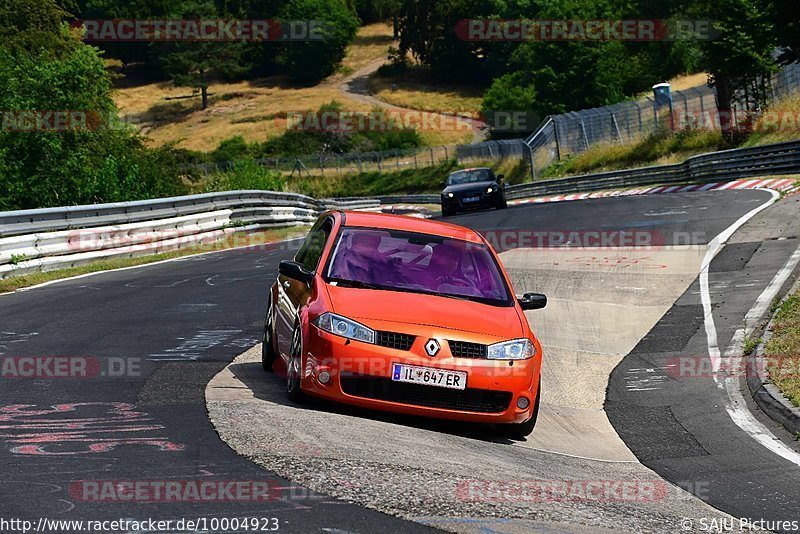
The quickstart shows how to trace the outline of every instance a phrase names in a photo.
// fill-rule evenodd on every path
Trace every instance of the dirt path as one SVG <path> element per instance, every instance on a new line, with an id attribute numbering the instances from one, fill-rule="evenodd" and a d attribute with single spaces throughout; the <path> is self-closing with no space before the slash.
<path id="1" fill-rule="evenodd" d="M 368 79 L 381 65 L 385 63 L 387 58 L 379 58 L 369 63 L 341 80 L 337 84 L 341 92 L 349 98 L 388 110 L 392 111 L 420 113 L 420 110 L 405 108 L 388 103 L 375 97 L 368 89 Z M 464 115 L 442 114 L 434 114 L 444 117 L 457 116 L 469 121 L 472 126 L 473 136 L 470 142 L 474 144 L 485 141 L 488 136 L 488 130 L 485 123 Z M 452 118 L 441 121 L 444 125 L 452 123 Z"/>

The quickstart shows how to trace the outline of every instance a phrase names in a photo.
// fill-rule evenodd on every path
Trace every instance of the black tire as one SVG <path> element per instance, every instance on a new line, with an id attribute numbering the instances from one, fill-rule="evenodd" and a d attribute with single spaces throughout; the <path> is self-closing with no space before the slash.
<path id="1" fill-rule="evenodd" d="M 270 290 L 269 300 L 265 317 L 262 339 L 262 366 L 265 371 L 270 372 L 273 370 L 273 365 L 278 355 L 274 347 L 274 343 L 273 314 L 273 306 L 272 293 Z"/>
<path id="2" fill-rule="evenodd" d="M 455 215 L 455 210 L 445 208 L 443 205 L 441 210 L 443 218 L 444 217 L 447 217 Z"/>
<path id="3" fill-rule="evenodd" d="M 301 388 L 302 356 L 302 336 L 299 324 L 295 329 L 292 336 L 292 341 L 287 368 L 287 391 L 289 399 L 295 403 L 299 403 L 303 401 L 305 396 Z"/>
<path id="4" fill-rule="evenodd" d="M 503 434 L 513 439 L 522 440 L 532 433 L 536 424 L 538 417 L 540 400 L 541 386 L 541 381 L 540 381 L 535 402 L 532 416 L 528 421 L 521 423 L 503 424 L 500 428 Z"/>
<path id="5" fill-rule="evenodd" d="M 507 201 L 505 197 L 506 196 L 503 196 L 498 204 L 497 209 L 506 209 L 507 207 Z"/>

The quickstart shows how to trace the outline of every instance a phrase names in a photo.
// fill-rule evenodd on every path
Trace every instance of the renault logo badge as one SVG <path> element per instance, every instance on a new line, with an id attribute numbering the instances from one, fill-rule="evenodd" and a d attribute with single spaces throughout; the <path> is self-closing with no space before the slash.
<path id="1" fill-rule="evenodd" d="M 436 355 L 440 349 L 440 345 L 437 341 L 433 339 L 429 339 L 429 341 L 425 345 L 425 349 L 428 355 L 432 357 Z"/>

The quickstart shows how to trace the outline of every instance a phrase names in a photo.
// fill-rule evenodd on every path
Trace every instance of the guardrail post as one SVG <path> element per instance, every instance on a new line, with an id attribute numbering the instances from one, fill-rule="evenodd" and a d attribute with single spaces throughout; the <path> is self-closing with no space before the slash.
<path id="1" fill-rule="evenodd" d="M 641 108 L 638 103 L 635 103 L 637 111 L 638 119 L 639 133 L 641 134 L 643 130 L 643 128 L 642 113 Z"/>
<path id="2" fill-rule="evenodd" d="M 582 121 L 581 119 L 580 124 L 583 139 L 587 150 L 589 149 L 589 144 L 585 126 L 583 119 Z"/>
<path id="3" fill-rule="evenodd" d="M 657 130 L 658 126 L 658 117 L 657 108 L 655 100 L 653 100 L 653 110 L 655 127 Z"/>
<path id="4" fill-rule="evenodd" d="M 623 144 L 618 124 L 614 113 L 611 113 L 612 122 L 616 132 L 618 140 L 620 144 Z"/>
<path id="5" fill-rule="evenodd" d="M 445 161 L 449 161 L 448 152 L 447 146 L 443 146 L 445 154 Z"/>
<path id="6" fill-rule="evenodd" d="M 531 172 L 531 180 L 534 181 L 536 180 L 536 176 L 534 159 L 533 148 L 530 146 L 526 144 L 528 151 L 529 160 Z"/>
<path id="7" fill-rule="evenodd" d="M 418 167 L 417 154 L 418 153 L 414 152 L 414 164 L 416 170 Z"/>
<path id="8" fill-rule="evenodd" d="M 431 162 L 431 166 L 434 166 L 434 158 L 433 151 L 432 147 L 429 147 Z"/>
<path id="9" fill-rule="evenodd" d="M 559 134 L 558 121 L 554 119 L 550 119 L 553 121 L 554 130 L 554 134 L 557 158 L 560 162 L 561 158 L 561 151 L 560 147 Z"/>

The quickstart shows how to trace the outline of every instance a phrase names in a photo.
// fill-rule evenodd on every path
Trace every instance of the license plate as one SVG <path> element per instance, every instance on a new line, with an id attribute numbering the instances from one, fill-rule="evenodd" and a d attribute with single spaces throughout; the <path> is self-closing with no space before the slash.
<path id="1" fill-rule="evenodd" d="M 462 371 L 454 371 L 400 364 L 393 364 L 392 380 L 400 382 L 415 383 L 452 389 L 464 390 L 466 387 L 467 377 L 467 373 Z"/>
<path id="2" fill-rule="evenodd" d="M 476 197 L 478 196 L 474 197 L 468 197 L 463 199 L 463 202 L 467 203 L 476 202 L 480 200 L 480 197 Z"/>

